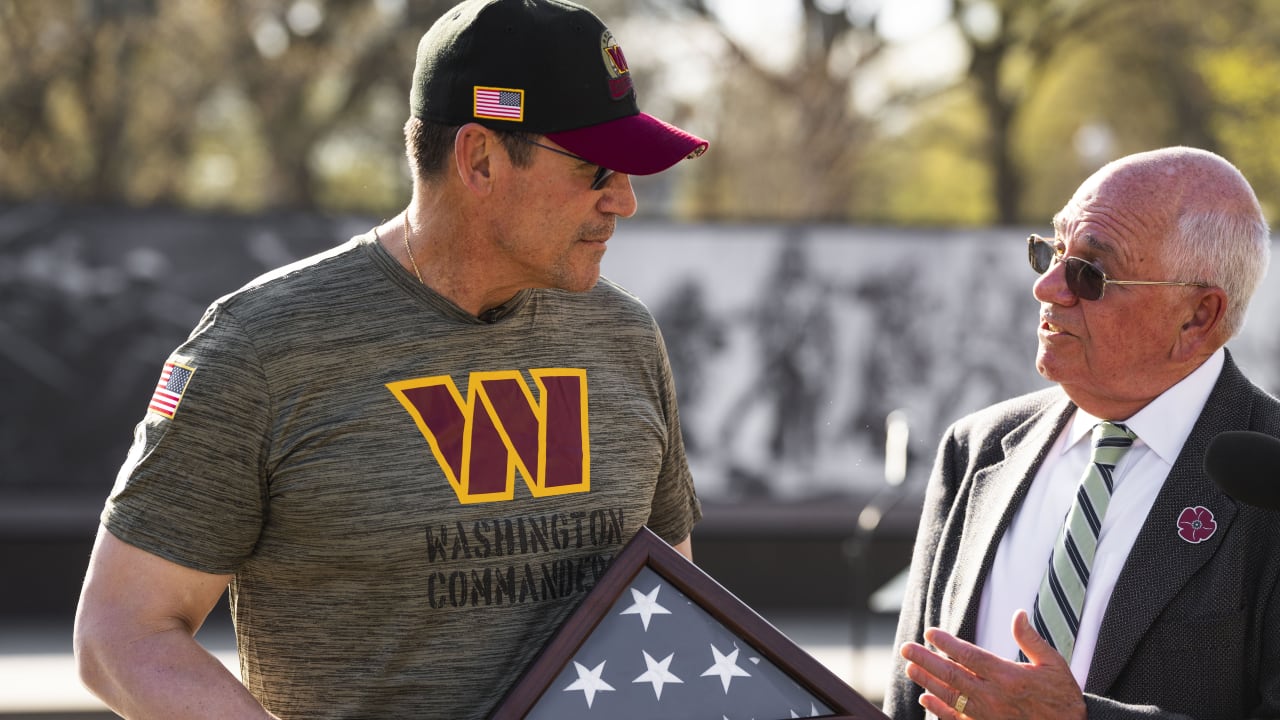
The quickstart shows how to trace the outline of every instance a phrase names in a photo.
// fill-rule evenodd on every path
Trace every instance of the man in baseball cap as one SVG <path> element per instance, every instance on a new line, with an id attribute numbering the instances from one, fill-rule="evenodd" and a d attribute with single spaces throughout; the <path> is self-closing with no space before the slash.
<path id="1" fill-rule="evenodd" d="M 639 111 L 626 60 L 610 32 L 587 9 L 558 0 L 468 0 L 443 16 L 420 41 L 405 137 L 414 190 L 405 212 L 338 247 L 262 277 L 214 302 L 190 337 L 165 359 L 159 383 L 106 505 L 77 614 L 75 644 L 84 683 L 122 717 L 484 719 L 642 525 L 691 557 L 690 533 L 702 515 L 685 454 L 670 364 L 656 323 L 642 302 L 600 275 L 600 263 L 617 221 L 637 211 L 630 175 L 658 172 L 705 150 L 708 143 Z M 224 591 L 233 610 L 242 677 L 236 678 L 193 639 Z M 597 680 L 619 687 L 635 678 L 611 666 Z"/>

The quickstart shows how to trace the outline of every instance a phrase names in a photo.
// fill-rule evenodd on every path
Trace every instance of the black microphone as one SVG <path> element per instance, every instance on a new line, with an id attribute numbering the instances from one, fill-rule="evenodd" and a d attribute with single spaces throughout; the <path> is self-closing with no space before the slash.
<path id="1" fill-rule="evenodd" d="M 1212 438 L 1207 448 L 1203 463 L 1206 474 L 1227 494 L 1244 503 L 1272 510 L 1280 510 L 1280 438 L 1253 431 L 1226 431 Z"/>

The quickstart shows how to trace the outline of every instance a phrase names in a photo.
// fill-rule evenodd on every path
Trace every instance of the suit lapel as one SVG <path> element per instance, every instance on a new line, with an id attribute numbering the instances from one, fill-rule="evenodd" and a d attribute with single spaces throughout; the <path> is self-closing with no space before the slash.
<path id="1" fill-rule="evenodd" d="M 1162 487 L 1126 561 L 1110 599 L 1099 630 L 1099 638 L 1085 688 L 1086 692 L 1105 694 L 1118 677 L 1155 619 L 1188 581 L 1217 552 L 1237 513 L 1237 505 L 1205 476 L 1202 465 L 1206 447 L 1212 438 L 1225 430 L 1247 428 L 1250 403 L 1248 384 L 1228 357 L 1220 378 Z M 1177 522 L 1184 509 L 1202 506 L 1212 511 L 1217 528 L 1210 538 L 1196 545 L 1179 537 Z"/>
<path id="2" fill-rule="evenodd" d="M 955 572 L 951 576 L 949 617 L 944 619 L 943 628 L 960 637 L 971 640 L 975 638 L 979 599 L 1000 541 L 1027 492 L 1033 478 L 1053 442 L 1075 409 L 1065 398 L 1049 405 L 1001 438 L 1004 460 L 975 472 L 965 516 L 964 537 L 960 540 Z"/>

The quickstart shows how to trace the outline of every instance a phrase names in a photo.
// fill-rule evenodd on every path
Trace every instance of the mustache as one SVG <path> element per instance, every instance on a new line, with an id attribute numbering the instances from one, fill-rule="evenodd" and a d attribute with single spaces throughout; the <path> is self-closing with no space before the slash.
<path id="1" fill-rule="evenodd" d="M 601 241 L 610 239 L 616 230 L 616 218 L 611 217 L 605 220 L 585 225 L 579 231 L 579 238 L 592 241 Z"/>

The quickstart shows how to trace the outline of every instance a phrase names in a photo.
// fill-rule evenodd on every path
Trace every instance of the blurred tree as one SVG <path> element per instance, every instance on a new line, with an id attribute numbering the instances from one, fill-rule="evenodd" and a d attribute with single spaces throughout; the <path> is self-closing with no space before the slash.
<path id="1" fill-rule="evenodd" d="M 918 106 L 918 112 L 908 128 L 898 131 L 884 127 L 878 135 L 878 141 L 868 152 L 859 169 L 867 178 L 877 178 L 879 182 L 864 182 L 855 196 L 850 199 L 850 216 L 862 222 L 890 225 L 977 226 L 991 224 L 995 218 L 991 187 L 992 174 L 980 153 L 973 150 L 982 146 L 987 132 L 982 114 L 972 94 L 955 87 Z"/>
<path id="2" fill-rule="evenodd" d="M 153 155 L 167 151 L 165 136 L 135 155 L 125 142 L 128 125 L 127 110 L 135 109 L 140 77 L 131 71 L 142 61 L 137 50 L 155 11 L 149 3 L 121 1 L 86 3 L 6 3 L 0 6 L 0 41 L 4 62 L 0 62 L 0 175 L 6 195 L 19 198 L 58 193 L 77 201 L 121 196 L 120 187 L 112 187 L 129 166 L 147 163 Z"/>
<path id="3" fill-rule="evenodd" d="M 1014 125 L 1022 108 L 1041 88 L 1046 72 L 1060 47 L 1082 36 L 1088 36 L 1109 22 L 1108 16 L 1121 8 L 1144 4 L 1141 0 L 1127 4 L 1101 0 L 1061 3 L 1053 0 L 952 0 L 952 17 L 969 51 L 965 77 L 981 108 L 986 130 L 980 138 L 978 153 L 991 176 L 991 197 L 994 207 L 993 221 L 1000 224 L 1012 224 L 1023 220 L 1021 194 L 1024 183 L 1024 172 L 1013 153 Z"/>
<path id="4" fill-rule="evenodd" d="M 1054 201 L 1043 205 L 1023 204 L 1023 212 L 1033 212 L 1045 219 L 1062 205 L 1082 178 L 1113 157 L 1161 146 L 1183 144 L 1220 152 L 1219 140 L 1211 130 L 1209 119 L 1218 109 L 1218 103 L 1205 84 L 1195 47 L 1204 40 L 1199 24 L 1214 17 L 1222 18 L 1232 11 L 1225 5 L 1212 8 L 1183 0 L 1169 2 L 1120 4 L 1100 13 L 1101 21 L 1056 60 L 1056 73 L 1062 80 L 1057 93 L 1047 93 L 1034 113 L 1060 112 L 1063 98 L 1073 98 L 1081 109 L 1072 123 L 1061 128 L 1066 135 L 1028 141 L 1028 148 L 1039 141 L 1064 148 L 1062 171 L 1048 183 Z"/>
<path id="5" fill-rule="evenodd" d="M 899 78 L 905 64 L 882 25 L 895 7 L 884 0 L 796 0 L 798 21 L 753 46 L 735 36 L 730 26 L 731 5 L 711 0 L 648 0 L 649 5 L 672 13 L 683 9 L 717 33 L 722 47 L 713 96 L 716 150 L 698 165 L 700 215 L 711 217 L 870 221 L 904 223 L 1014 224 L 1042 216 L 1040 205 L 1024 203 L 1024 193 L 1036 191 L 1031 176 L 1043 155 L 1068 149 L 1074 170 L 1064 180 L 1072 187 L 1087 173 L 1131 144 L 1109 143 L 1111 126 L 1139 117 L 1161 144 L 1181 142 L 1214 149 L 1203 103 L 1206 93 L 1191 53 L 1178 53 L 1197 39 L 1197 4 L 1182 0 L 1075 0 L 947 0 L 945 31 L 930 52 L 917 51 L 915 63 L 941 61 L 956 54 L 954 72 L 911 81 Z M 1134 83 L 1153 104 L 1143 113 L 1092 92 L 1098 103 L 1063 103 L 1063 67 L 1127 94 Z M 1028 115 L 1028 108 L 1047 106 L 1069 126 L 1066 141 L 1033 133 L 1041 142 L 1024 152 L 1019 129 L 1044 118 Z M 794 45 L 781 64 L 762 60 L 762 50 Z M 1060 187 L 1044 193 L 1061 203 Z"/>
<path id="6" fill-rule="evenodd" d="M 149 0 L 59 0 L 0 4 L 0 196 L 19 200 L 55 195 L 77 201 L 239 207 L 316 207 L 322 198 L 339 209 L 394 207 L 407 189 L 400 129 L 406 116 L 411 61 L 420 32 L 453 2 L 347 2 L 308 0 L 217 3 L 184 3 Z M 372 147 L 383 163 L 370 168 L 357 161 Z M 327 192 L 327 186 L 345 183 L 346 190 L 365 188 L 364 196 Z M 364 170 L 365 179 L 352 182 L 342 175 Z"/>
<path id="7" fill-rule="evenodd" d="M 880 219 L 893 222 L 994 223 L 1047 222 L 1085 177 L 1106 162 L 1124 154 L 1166 145 L 1187 144 L 1226 154 L 1253 178 L 1264 203 L 1276 203 L 1275 171 L 1255 166 L 1277 164 L 1267 145 L 1277 100 L 1264 70 L 1280 61 L 1280 47 L 1275 42 L 1277 0 L 1236 0 L 1208 5 L 1190 0 L 1131 0 L 1122 4 L 1102 0 L 951 0 L 949 25 L 960 35 L 968 58 L 960 81 L 915 105 L 906 131 L 879 123 L 877 128 L 894 131 L 877 143 L 870 169 L 885 178 L 878 204 Z M 860 208 L 858 217 L 878 217 Z M 974 198 L 977 187 L 986 195 Z"/>
<path id="8" fill-rule="evenodd" d="M 683 20 L 691 16 L 717 35 L 722 56 L 715 59 L 717 81 L 712 92 L 703 95 L 711 124 L 698 125 L 715 140 L 715 148 L 692 169 L 702 181 L 693 188 L 695 214 L 707 218 L 810 220 L 846 220 L 850 198 L 858 193 L 858 163 L 872 137 L 872 123 L 855 108 L 854 100 L 861 74 L 885 50 L 885 40 L 875 32 L 875 16 L 848 12 L 843 5 L 810 0 L 799 0 L 799 25 L 793 34 L 783 27 L 768 41 L 773 51 L 794 39 L 794 50 L 782 67 L 730 31 L 720 11 L 706 0 L 649 0 L 651 7 Z"/>
<path id="9" fill-rule="evenodd" d="M 1276 150 L 1280 129 L 1280 44 L 1280 0 L 1259 0 L 1240 5 L 1233 14 L 1202 26 L 1205 42 L 1198 54 L 1208 92 L 1218 101 L 1218 109 L 1210 115 L 1207 123 L 1218 140 L 1223 153 L 1235 162 L 1254 186 L 1274 227 L 1280 223 L 1280 154 Z"/>
<path id="10" fill-rule="evenodd" d="M 965 224 L 1043 222 L 1087 174 L 1116 155 L 1181 142 L 1223 152 L 1245 169 L 1268 208 L 1280 207 L 1280 157 L 1269 148 L 1276 124 L 1280 0 L 1237 0 L 1208 4 L 1195 0 L 947 0 L 934 35 L 913 45 L 885 30 L 886 18 L 898 7 L 887 0 L 794 0 L 767 6 L 785 20 L 752 37 L 733 31 L 746 10 L 735 0 L 596 0 L 590 4 L 617 31 L 632 59 L 645 108 L 712 139 L 713 153 L 655 178 L 636 179 L 646 211 L 709 219 Z M 84 202 L 158 204 L 249 210 L 282 207 L 390 214 L 409 191 L 401 137 L 412 58 L 420 33 L 455 0 L 245 0 L 215 3 L 166 0 L 0 1 L 0 201 L 56 197 Z M 950 71 L 915 77 L 918 64 L 949 63 Z"/>
<path id="11" fill-rule="evenodd" d="M 427 26 L 453 2 L 418 2 L 406 4 L 298 1 L 287 3 L 226 3 L 222 7 L 234 32 L 228 40 L 228 65 L 221 69 L 232 90 L 241 94 L 264 151 L 266 202 L 270 206 L 315 207 L 323 193 L 326 168 L 336 175 L 359 158 L 361 144 L 402 167 L 403 140 L 399 130 L 407 115 L 407 96 L 419 29 Z M 356 203 L 340 196 L 329 196 L 329 205 L 347 211 L 379 200 L 367 197 Z M 398 198 L 377 203 L 388 209 L 407 198 L 407 175 Z M 338 155 L 337 161 L 326 162 L 325 153 Z"/>
<path id="12" fill-rule="evenodd" d="M 1107 161 L 1127 152 L 1159 145 L 1188 144 L 1213 150 L 1217 146 L 1206 121 L 1212 105 L 1189 48 L 1197 42 L 1197 26 L 1204 13 L 1203 4 L 1172 0 L 1131 0 L 1122 4 L 1104 0 L 1082 0 L 1066 3 L 1053 0 L 951 0 L 950 18 L 969 56 L 959 88 L 971 94 L 983 121 L 978 132 L 941 134 L 942 144 L 958 140 L 957 153 L 977 161 L 988 181 L 990 211 L 982 213 L 984 223 L 1011 224 L 1044 220 L 1063 203 L 1083 177 Z M 962 178 L 953 176 L 958 191 L 965 192 Z M 957 104 L 953 98 L 943 111 L 949 113 Z"/>

